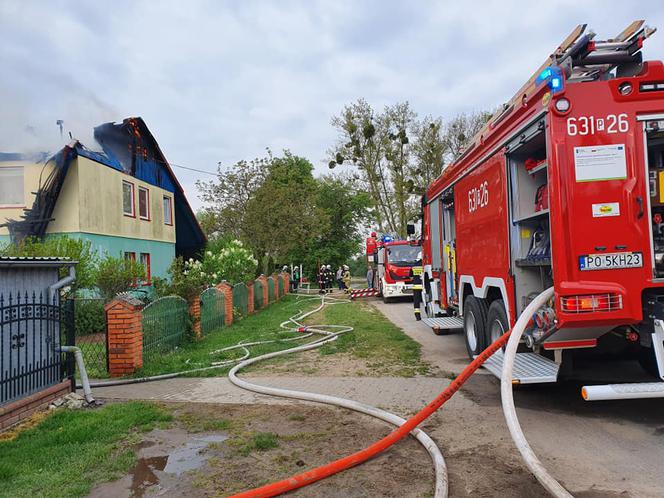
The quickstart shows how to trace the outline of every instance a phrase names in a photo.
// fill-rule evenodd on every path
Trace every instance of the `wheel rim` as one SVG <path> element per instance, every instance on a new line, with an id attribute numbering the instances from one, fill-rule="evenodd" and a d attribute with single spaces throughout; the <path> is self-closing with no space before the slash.
<path id="1" fill-rule="evenodd" d="M 469 347 L 472 351 L 476 351 L 477 347 L 478 341 L 476 333 L 476 321 L 473 313 L 468 313 L 466 321 L 466 335 Z"/>
<path id="2" fill-rule="evenodd" d="M 500 320 L 497 319 L 492 322 L 490 329 L 490 337 L 491 343 L 495 342 L 499 338 L 506 332 Z"/>

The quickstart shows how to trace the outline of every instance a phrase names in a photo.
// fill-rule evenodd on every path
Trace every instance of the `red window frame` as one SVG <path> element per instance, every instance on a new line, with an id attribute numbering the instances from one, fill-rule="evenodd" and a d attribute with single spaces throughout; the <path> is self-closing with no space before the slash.
<path id="1" fill-rule="evenodd" d="M 136 254 L 135 252 L 131 252 L 125 251 L 124 254 L 124 258 L 127 260 L 136 261 Z M 137 283 L 135 279 L 131 285 L 131 287 L 137 287 Z"/>
<path id="2" fill-rule="evenodd" d="M 145 187 L 139 186 L 138 191 L 138 195 L 139 219 L 149 221 L 150 219 L 150 193 L 149 189 Z M 141 193 L 145 191 L 146 197 L 146 202 L 145 204 L 147 212 L 145 216 L 141 214 Z"/>
<path id="3" fill-rule="evenodd" d="M 163 198 L 163 202 L 167 202 L 169 206 L 169 217 L 167 220 L 165 209 L 164 210 L 164 224 L 167 225 L 172 226 L 173 224 L 173 202 L 171 197 L 169 196 L 164 195 Z M 164 207 L 164 204 L 162 204 L 162 207 Z"/>
<path id="4" fill-rule="evenodd" d="M 146 279 L 143 281 L 144 285 L 151 285 L 151 262 L 150 253 L 140 253 L 140 263 L 144 266 Z"/>
<path id="5" fill-rule="evenodd" d="M 135 193 L 135 186 L 133 183 L 123 179 L 122 184 L 122 196 L 123 214 L 128 217 L 135 218 L 136 216 Z M 128 184 L 131 188 L 132 212 L 128 214 L 124 209 L 124 186 Z"/>

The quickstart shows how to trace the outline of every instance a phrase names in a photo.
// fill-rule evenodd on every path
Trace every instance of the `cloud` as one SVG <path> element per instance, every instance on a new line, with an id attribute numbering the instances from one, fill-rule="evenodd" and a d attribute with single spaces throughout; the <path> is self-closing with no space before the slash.
<path id="1" fill-rule="evenodd" d="M 329 121 L 346 104 L 363 97 L 376 107 L 408 99 L 418 113 L 450 118 L 458 112 L 492 108 L 507 100 L 576 24 L 587 21 L 603 38 L 619 32 L 632 18 L 646 18 L 650 24 L 664 26 L 664 9 L 658 1 L 628 2 L 590 0 L 580 3 L 569 0 L 524 3 L 515 1 L 453 2 L 344 1 L 217 2 L 210 0 L 152 2 L 121 0 L 108 4 L 65 1 L 29 2 L 6 0 L 0 4 L 0 27 L 4 41 L 0 48 L 2 113 L 0 124 L 0 150 L 57 148 L 61 142 L 56 120 L 65 120 L 65 130 L 84 140 L 98 123 L 139 115 L 144 118 L 171 162 L 213 172 L 218 162 L 226 164 L 263 155 L 267 146 L 277 151 L 285 147 L 310 159 L 321 173 L 326 171 L 325 151 L 337 136 Z M 207 179 L 205 175 L 175 169 L 194 207 L 201 206 L 194 185 L 196 178 Z M 645 56 L 660 59 L 664 53 L 664 34 L 647 41 Z"/>

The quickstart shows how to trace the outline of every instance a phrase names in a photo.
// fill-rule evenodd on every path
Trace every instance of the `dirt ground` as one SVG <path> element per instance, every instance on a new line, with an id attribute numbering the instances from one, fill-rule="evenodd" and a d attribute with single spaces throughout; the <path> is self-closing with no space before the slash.
<path id="1" fill-rule="evenodd" d="M 368 443 L 388 434 L 390 427 L 369 417 L 352 414 L 345 410 L 301 404 L 291 406 L 183 404 L 166 405 L 175 413 L 176 422 L 172 428 L 148 432 L 137 446 L 138 462 L 128 475 L 117 481 L 98 485 L 89 496 L 96 498 L 149 497 L 158 496 L 173 497 L 186 496 L 191 498 L 224 496 L 300 472 L 361 449 Z M 391 451 L 359 467 L 295 492 L 292 496 L 313 497 L 371 497 L 375 496 L 406 497 L 432 496 L 433 472 L 428 455 L 413 438 L 401 442 Z M 267 444 L 260 442 L 261 433 L 271 433 Z M 209 430 L 216 426 L 222 430 Z"/>

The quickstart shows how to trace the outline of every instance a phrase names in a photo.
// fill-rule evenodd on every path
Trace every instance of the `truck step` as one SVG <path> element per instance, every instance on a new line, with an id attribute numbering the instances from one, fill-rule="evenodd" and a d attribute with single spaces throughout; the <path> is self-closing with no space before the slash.
<path id="1" fill-rule="evenodd" d="M 560 365 L 549 359 L 534 353 L 526 352 L 528 353 L 517 353 L 515 360 L 513 371 L 513 382 L 521 384 L 550 383 L 556 382 Z M 500 380 L 501 377 L 504 357 L 502 350 L 498 350 L 482 365 Z"/>
<path id="2" fill-rule="evenodd" d="M 425 317 L 421 321 L 435 330 L 452 330 L 463 329 L 463 319 L 459 317 L 437 317 L 433 318 Z"/>

